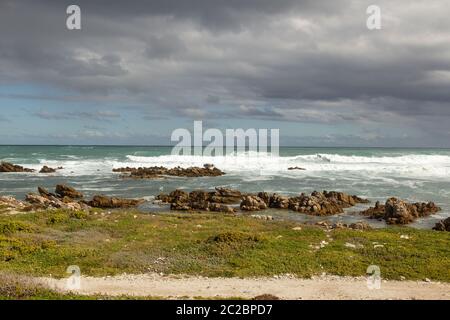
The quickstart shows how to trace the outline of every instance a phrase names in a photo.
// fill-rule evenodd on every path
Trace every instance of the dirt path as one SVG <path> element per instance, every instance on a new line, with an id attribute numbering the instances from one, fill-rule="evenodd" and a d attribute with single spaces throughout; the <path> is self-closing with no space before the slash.
<path id="1" fill-rule="evenodd" d="M 80 281 L 81 287 L 76 292 L 83 294 L 94 294 L 99 293 L 112 296 L 119 295 L 156 296 L 172 298 L 183 297 L 234 297 L 251 298 L 258 295 L 268 293 L 275 295 L 283 299 L 441 299 L 450 300 L 450 283 L 406 281 L 382 281 L 380 289 L 368 290 L 366 278 L 339 277 L 333 276 L 316 277 L 311 279 L 300 279 L 292 277 L 252 278 L 241 279 L 237 278 L 214 278 L 179 276 L 163 276 L 156 274 L 144 274 L 142 275 L 124 275 L 112 277 L 82 277 Z M 53 288 L 67 292 L 66 279 L 39 278 L 41 281 Z"/>

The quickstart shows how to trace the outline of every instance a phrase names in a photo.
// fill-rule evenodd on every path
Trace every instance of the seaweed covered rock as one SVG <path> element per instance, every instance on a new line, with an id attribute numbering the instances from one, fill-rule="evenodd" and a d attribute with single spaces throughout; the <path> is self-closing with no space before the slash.
<path id="1" fill-rule="evenodd" d="M 7 162 L 1 162 L 0 165 L 0 172 L 5 172 L 3 173 L 10 172 L 33 172 L 36 170 L 27 168 L 17 165 Z"/>

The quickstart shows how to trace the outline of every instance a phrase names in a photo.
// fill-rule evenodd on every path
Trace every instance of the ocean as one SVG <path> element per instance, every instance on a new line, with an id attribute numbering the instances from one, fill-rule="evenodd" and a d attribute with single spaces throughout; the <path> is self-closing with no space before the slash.
<path id="1" fill-rule="evenodd" d="M 195 189 L 213 189 L 217 186 L 235 188 L 245 192 L 256 192 L 260 191 L 275 192 L 291 196 L 304 192 L 308 193 L 317 190 L 332 190 L 341 191 L 367 198 L 373 202 L 378 200 L 383 202 L 389 197 L 394 196 L 414 202 L 419 201 L 433 201 L 444 209 L 437 214 L 427 218 L 420 219 L 411 225 L 420 228 L 428 228 L 438 220 L 450 216 L 450 149 L 334 148 L 317 148 L 281 147 L 278 158 L 267 154 L 245 153 L 227 157 L 175 156 L 171 154 L 172 147 L 114 146 L 0 146 L 0 160 L 10 162 L 38 170 L 44 165 L 65 168 L 53 174 L 25 173 L 0 173 L 0 195 L 12 195 L 22 200 L 28 192 L 34 192 L 38 186 L 43 186 L 53 191 L 55 184 L 63 183 L 68 184 L 80 190 L 88 197 L 97 194 L 123 197 L 144 198 L 150 201 L 159 193 L 179 188 L 189 191 Z M 111 172 L 113 168 L 128 166 L 132 167 L 147 166 L 183 167 L 200 166 L 210 162 L 227 174 L 219 177 L 182 178 L 176 177 L 152 180 L 141 180 L 123 179 L 116 173 Z M 356 213 L 368 205 L 359 205 L 342 215 L 330 217 L 330 220 L 348 222 L 366 219 Z M 301 221 L 313 221 L 319 218 L 286 211 L 281 212 L 275 211 L 271 213 L 276 217 Z M 147 203 L 141 210 L 158 211 L 154 205 Z M 303 167 L 307 170 L 287 170 L 287 167 Z M 368 221 L 375 226 L 385 226 L 379 221 Z"/>

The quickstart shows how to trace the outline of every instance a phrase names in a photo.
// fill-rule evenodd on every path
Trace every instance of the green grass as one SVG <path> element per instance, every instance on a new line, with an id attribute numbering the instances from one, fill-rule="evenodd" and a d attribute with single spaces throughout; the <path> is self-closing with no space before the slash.
<path id="1" fill-rule="evenodd" d="M 144 214 L 131 210 L 110 213 L 98 212 L 87 214 L 59 211 L 35 212 L 12 216 L 0 215 L 0 271 L 26 275 L 64 277 L 68 265 L 78 265 L 83 275 L 101 276 L 128 273 L 159 272 L 167 274 L 186 274 L 208 276 L 269 276 L 289 273 L 302 277 L 308 277 L 325 272 L 329 274 L 356 276 L 365 275 L 368 265 L 379 265 L 383 279 L 399 279 L 403 276 L 407 279 L 422 280 L 426 278 L 450 282 L 450 233 L 401 227 L 364 231 L 342 229 L 330 231 L 331 241 L 324 230 L 315 226 L 303 226 L 301 231 L 291 229 L 299 225 L 292 222 L 266 221 L 245 217 L 238 217 L 219 214 L 162 214 L 158 215 Z M 322 240 L 329 242 L 324 248 L 316 249 Z M 356 248 L 346 247 L 346 242 L 354 244 Z M 374 248 L 374 243 L 382 244 L 383 247 Z M 410 239 L 402 239 L 400 235 L 408 235 Z"/>

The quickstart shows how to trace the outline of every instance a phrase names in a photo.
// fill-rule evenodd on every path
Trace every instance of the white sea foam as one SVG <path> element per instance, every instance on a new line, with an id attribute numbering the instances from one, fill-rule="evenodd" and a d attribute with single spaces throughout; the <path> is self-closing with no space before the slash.
<path id="1" fill-rule="evenodd" d="M 145 156 L 127 155 L 125 162 L 114 158 L 100 159 L 73 159 L 55 160 L 39 159 L 39 163 L 31 164 L 15 162 L 26 167 L 38 170 L 44 165 L 65 168 L 57 171 L 57 175 L 100 175 L 111 174 L 112 169 L 126 166 L 135 167 L 164 166 L 169 168 L 178 166 L 182 167 L 201 166 L 206 163 L 210 163 L 231 175 L 235 174 L 241 176 L 279 176 L 294 177 L 299 176 L 337 178 L 359 179 L 365 176 L 391 183 L 395 183 L 397 177 L 418 178 L 428 178 L 450 180 L 450 156 L 444 155 L 432 155 L 414 154 L 398 156 L 350 156 L 335 154 L 312 154 L 287 157 L 279 157 L 268 154 L 245 153 L 232 156 L 191 156 L 175 155 Z M 301 167 L 307 170 L 288 170 L 289 167 Z"/>
<path id="2" fill-rule="evenodd" d="M 183 167 L 196 166 L 201 166 L 206 163 L 211 163 L 228 173 L 234 173 L 245 174 L 245 172 L 267 174 L 312 175 L 324 172 L 351 172 L 358 175 L 370 175 L 379 174 L 380 178 L 392 175 L 399 175 L 411 177 L 421 177 L 450 178 L 450 156 L 440 155 L 415 155 L 370 157 L 356 156 L 347 156 L 335 154 L 324 154 L 302 155 L 290 157 L 273 157 L 269 155 L 242 154 L 235 156 L 210 157 L 196 156 L 168 155 L 153 157 L 148 157 L 128 155 L 129 162 L 117 164 L 121 166 L 126 165 L 133 167 L 146 166 L 163 166 L 170 167 L 179 166 Z M 288 167 L 303 167 L 307 171 L 296 170 L 288 171 Z"/>

